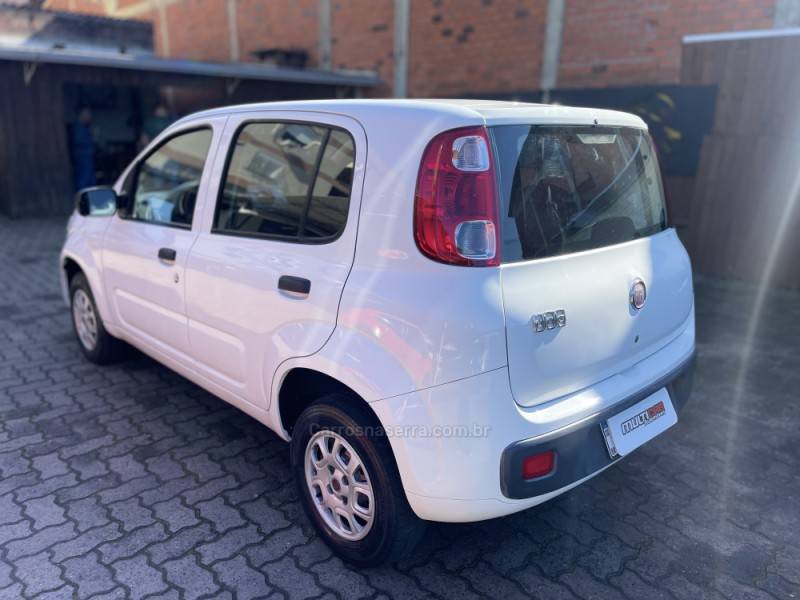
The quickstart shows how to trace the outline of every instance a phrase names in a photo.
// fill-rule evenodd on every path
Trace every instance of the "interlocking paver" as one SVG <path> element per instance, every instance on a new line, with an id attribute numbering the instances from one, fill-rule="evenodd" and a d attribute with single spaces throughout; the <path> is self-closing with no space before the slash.
<path id="1" fill-rule="evenodd" d="M 150 546 L 147 551 L 155 564 L 160 564 L 167 560 L 178 558 L 187 552 L 215 539 L 217 537 L 210 524 L 204 522 L 196 526 L 180 530 L 177 534 L 170 536 L 165 540 Z"/>
<path id="2" fill-rule="evenodd" d="M 191 506 L 201 502 L 216 499 L 220 497 L 225 492 L 236 488 L 240 485 L 232 475 L 226 475 L 226 476 L 211 480 L 206 483 L 182 493 L 181 495 L 187 504 Z"/>
<path id="3" fill-rule="evenodd" d="M 14 500 L 12 493 L 10 492 L 0 497 L 0 526 L 16 523 L 22 519 L 22 506 Z"/>
<path id="4" fill-rule="evenodd" d="M 220 560 L 230 558 L 247 546 L 258 544 L 262 538 L 258 530 L 254 525 L 250 524 L 245 526 L 230 530 L 212 542 L 200 546 L 197 550 L 203 564 L 211 564 Z"/>
<path id="5" fill-rule="evenodd" d="M 122 537 L 115 541 L 104 544 L 98 548 L 106 564 L 109 564 L 121 558 L 128 558 L 136 555 L 151 544 L 162 541 L 168 538 L 168 534 L 165 529 L 162 523 L 157 522 L 150 525 L 137 529 L 126 536 Z"/>
<path id="6" fill-rule="evenodd" d="M 321 594 L 323 590 L 318 585 L 314 577 L 309 571 L 299 568 L 291 558 L 287 556 L 278 561 L 266 564 L 262 566 L 262 570 L 266 575 L 269 583 L 279 589 L 291 593 L 293 597 L 300 598 L 307 598 Z"/>
<path id="7" fill-rule="evenodd" d="M 286 519 L 283 513 L 276 509 L 270 506 L 266 498 L 262 497 L 250 502 L 243 503 L 238 506 L 239 510 L 252 522 L 259 526 L 259 527 L 264 534 L 268 534 L 278 529 L 284 528 L 290 524 Z"/>
<path id="8" fill-rule="evenodd" d="M 13 561 L 21 557 L 36 554 L 50 547 L 54 544 L 66 540 L 73 539 L 78 534 L 73 524 L 68 522 L 63 524 L 45 528 L 36 532 L 28 537 L 11 541 L 5 546 L 7 559 Z"/>
<path id="9" fill-rule="evenodd" d="M 414 568 L 409 572 L 419 581 L 425 581 L 426 588 L 438 596 L 446 599 L 459 600 L 477 600 L 481 599 L 481 594 L 473 589 L 470 581 L 457 574 L 445 571 L 436 562 L 427 562 L 422 566 Z M 336 589 L 342 589 L 345 585 L 349 584 L 346 589 L 348 598 L 366 597 L 371 589 L 366 583 L 365 579 L 352 571 L 344 570 L 341 582 L 336 584 Z M 313 566 L 312 569 L 323 583 L 327 583 L 335 570 L 330 567 L 341 563 L 336 559 L 330 560 Z"/>
<path id="10" fill-rule="evenodd" d="M 610 586 L 607 582 L 594 578 L 588 571 L 581 567 L 575 567 L 575 568 L 561 575 L 558 580 L 566 585 L 574 594 L 580 598 L 602 598 L 605 600 L 622 600 L 626 599 L 619 589 Z"/>
<path id="11" fill-rule="evenodd" d="M 254 565 L 259 566 L 269 561 L 274 561 L 302 544 L 306 543 L 308 539 L 299 527 L 287 527 L 289 528 L 277 531 L 256 545 L 250 547 L 244 551 Z M 325 556 L 330 556 L 330 552 L 325 547 Z M 297 549 L 295 555 L 300 559 Z M 317 544 L 322 546 L 321 541 Z"/>
<path id="12" fill-rule="evenodd" d="M 163 566 L 167 574 L 168 581 L 182 590 L 184 597 L 190 600 L 209 594 L 219 597 L 217 593 L 219 586 L 214 582 L 213 572 L 199 565 L 195 557 L 191 555 L 183 558 L 166 562 Z"/>
<path id="13" fill-rule="evenodd" d="M 59 475 L 67 474 L 69 471 L 69 465 L 59 457 L 57 452 L 53 452 L 49 454 L 37 456 L 32 459 L 32 465 L 35 470 L 39 472 L 41 479 L 47 479 Z"/>
<path id="14" fill-rule="evenodd" d="M 132 600 L 138 600 L 152 594 L 166 591 L 168 586 L 164 579 L 162 572 L 149 565 L 144 555 L 140 555 L 130 559 L 119 560 L 111 565 L 116 580 L 126 587 Z"/>
<path id="15" fill-rule="evenodd" d="M 9 544 L 16 540 L 23 539 L 27 539 L 33 532 L 29 522 L 24 520 L 19 520 L 17 522 L 1 526 L 0 527 L 0 540 L 3 540 L 5 548 L 7 549 Z"/>
<path id="16" fill-rule="evenodd" d="M 696 293 L 699 360 L 694 397 L 675 428 L 604 473 L 555 501 L 516 515 L 472 525 L 432 525 L 417 552 L 402 564 L 360 571 L 344 566 L 313 532 L 299 505 L 284 443 L 258 423 L 135 351 L 122 363 L 100 369 L 80 356 L 58 288 L 56 257 L 63 235 L 63 221 L 0 221 L 0 425 L 0 599 L 144 598 L 369 597 L 377 598 L 482 597 L 564 599 L 599 597 L 698 599 L 800 598 L 800 511 L 796 510 L 800 489 L 800 405 L 796 402 L 800 381 L 800 293 L 776 292 L 769 296 L 757 337 L 744 340 L 745 323 L 755 302 L 756 290 L 743 284 L 698 280 Z"/>
<path id="17" fill-rule="evenodd" d="M 221 496 L 214 499 L 196 504 L 195 507 L 203 518 L 212 524 L 215 530 L 219 533 L 223 533 L 232 528 L 237 528 L 245 524 L 245 522 L 240 512 L 225 503 L 224 499 Z"/>
<path id="18" fill-rule="evenodd" d="M 486 562 L 481 561 L 462 571 L 462 575 L 469 582 L 471 587 L 479 594 L 485 597 L 510 599 L 521 598 L 528 598 L 528 592 L 518 585 L 517 582 L 497 574 L 491 570 Z M 386 591 L 393 591 L 391 587 Z"/>
<path id="19" fill-rule="evenodd" d="M 146 467 L 148 471 L 156 476 L 160 481 L 165 482 L 174 479 L 180 478 L 186 475 L 187 473 L 179 462 L 170 457 L 167 453 L 159 456 L 150 458 L 145 461 Z"/>
<path id="20" fill-rule="evenodd" d="M 248 565 L 244 557 L 240 555 L 230 560 L 216 563 L 212 568 L 217 574 L 220 581 L 230 588 L 236 590 L 236 596 L 238 600 L 248 600 L 265 596 L 269 594 L 271 589 L 263 573 L 252 568 Z M 347 596 L 350 598 L 355 596 Z"/>
<path id="21" fill-rule="evenodd" d="M 43 552 L 38 555 L 23 558 L 15 561 L 15 576 L 23 585 L 24 597 L 32 597 L 42 592 L 58 590 L 63 584 L 61 569 L 51 560 L 47 552 Z"/>
<path id="22" fill-rule="evenodd" d="M 0 561 L 0 590 L 11 585 L 15 582 L 14 581 L 11 576 L 12 566 L 8 562 L 4 561 Z"/>
<path id="23" fill-rule="evenodd" d="M 23 598 L 23 585 L 20 583 L 14 583 L 4 588 L 0 589 L 0 599 L 5 600 L 10 600 L 14 599 Z"/>
<path id="24" fill-rule="evenodd" d="M 84 556 L 70 559 L 63 562 L 66 579 L 74 584 L 78 589 L 78 593 L 80 597 L 88 598 L 94 595 L 114 590 L 119 584 L 114 581 L 112 571 L 98 560 L 95 554 L 91 553 Z"/>
<path id="25" fill-rule="evenodd" d="M 534 564 L 530 563 L 522 569 L 512 572 L 509 576 L 512 580 L 518 583 L 521 589 L 531 596 L 545 600 L 575 600 L 577 597 L 565 584 L 543 575 L 540 569 Z M 485 585 L 481 579 L 481 585 Z"/>
<path id="26" fill-rule="evenodd" d="M 130 499 L 113 503 L 108 505 L 111 512 L 112 517 L 119 522 L 123 530 L 127 532 L 149 525 L 155 522 L 152 509 L 142 506 L 138 498 L 135 497 Z"/>
<path id="27" fill-rule="evenodd" d="M 24 514 L 33 520 L 34 525 L 34 529 L 38 530 L 49 526 L 61 524 L 65 521 L 64 509 L 56 504 L 54 496 L 48 495 L 29 500 L 22 503 L 24 507 Z"/>
<path id="28" fill-rule="evenodd" d="M 180 497 L 174 497 L 168 500 L 151 505 L 155 513 L 155 516 L 164 522 L 171 533 L 174 533 L 186 527 L 189 527 L 198 523 L 198 518 L 193 510 L 182 503 Z"/>
<path id="29" fill-rule="evenodd" d="M 180 502 L 182 499 L 179 495 L 185 492 L 189 492 L 197 488 L 199 484 L 193 475 L 187 475 L 178 479 L 172 479 L 156 487 L 143 491 L 139 496 L 145 504 L 153 506 L 168 501 Z"/>
<path id="30" fill-rule="evenodd" d="M 35 596 L 35 600 L 74 600 L 76 593 L 74 587 L 69 584 L 66 584 L 56 590 L 41 593 Z"/>
<path id="31" fill-rule="evenodd" d="M 84 531 L 79 535 L 71 539 L 56 544 L 52 546 L 52 552 L 53 560 L 58 563 L 68 558 L 80 556 L 98 547 L 102 544 L 116 540 L 124 536 L 117 523 L 110 523 Z"/>

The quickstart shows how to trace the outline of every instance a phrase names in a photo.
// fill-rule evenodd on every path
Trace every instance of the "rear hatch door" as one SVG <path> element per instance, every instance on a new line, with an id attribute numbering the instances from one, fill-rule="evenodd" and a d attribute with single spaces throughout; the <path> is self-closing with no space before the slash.
<path id="1" fill-rule="evenodd" d="M 525 407 L 541 404 L 589 386 L 626 369 L 661 348 L 680 333 L 690 314 L 693 300 L 690 260 L 674 231 L 667 228 L 663 192 L 655 153 L 646 130 L 628 127 L 503 125 L 492 128 L 501 199 L 502 283 L 511 389 L 517 402 Z"/>

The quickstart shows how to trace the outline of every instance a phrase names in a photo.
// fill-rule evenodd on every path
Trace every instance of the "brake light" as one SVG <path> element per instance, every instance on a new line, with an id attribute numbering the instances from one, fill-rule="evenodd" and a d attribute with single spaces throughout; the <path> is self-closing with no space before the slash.
<path id="1" fill-rule="evenodd" d="M 498 244 L 498 209 L 495 174 L 487 132 L 484 127 L 472 127 L 448 131 L 440 134 L 431 141 L 424 152 L 418 175 L 415 200 L 414 232 L 417 245 L 426 256 L 448 264 L 474 266 L 496 266 L 500 264 Z"/>

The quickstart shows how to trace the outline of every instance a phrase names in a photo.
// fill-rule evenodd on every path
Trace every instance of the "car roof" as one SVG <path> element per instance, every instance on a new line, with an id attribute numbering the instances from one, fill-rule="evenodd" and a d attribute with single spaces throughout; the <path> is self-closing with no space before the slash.
<path id="1" fill-rule="evenodd" d="M 362 122 L 374 119 L 379 114 L 389 110 L 394 117 L 403 117 L 405 123 L 415 119 L 422 120 L 445 116 L 455 120 L 462 118 L 465 122 L 474 123 L 479 120 L 488 125 L 519 123 L 542 124 L 577 124 L 625 126 L 646 129 L 646 125 L 638 116 L 625 112 L 602 109 L 563 106 L 559 105 L 476 99 L 340 99 L 336 100 L 306 100 L 271 102 L 237 105 L 217 108 L 196 113 L 183 118 L 180 122 L 185 122 L 243 112 L 274 111 L 303 111 L 328 113 L 348 116 Z"/>

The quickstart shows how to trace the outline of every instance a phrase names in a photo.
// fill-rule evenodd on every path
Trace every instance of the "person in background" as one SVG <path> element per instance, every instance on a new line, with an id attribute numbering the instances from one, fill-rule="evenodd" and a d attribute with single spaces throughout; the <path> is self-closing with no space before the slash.
<path id="1" fill-rule="evenodd" d="M 91 125 L 92 121 L 92 114 L 88 107 L 84 106 L 79 108 L 77 121 L 71 125 L 69 132 L 70 152 L 73 164 L 74 185 L 77 190 L 96 185 L 95 153 L 96 147 Z"/>
<path id="2" fill-rule="evenodd" d="M 169 115 L 167 110 L 162 104 L 158 104 L 155 108 L 152 116 L 148 117 L 145 121 L 143 127 L 139 140 L 139 149 L 141 150 L 151 142 L 158 134 L 171 124 L 172 120 Z"/>

